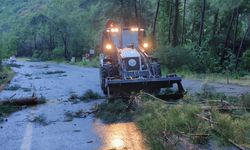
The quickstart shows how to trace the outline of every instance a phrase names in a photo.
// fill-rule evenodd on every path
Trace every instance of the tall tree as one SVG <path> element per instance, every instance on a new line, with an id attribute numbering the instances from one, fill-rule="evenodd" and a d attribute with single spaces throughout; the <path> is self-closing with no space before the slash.
<path id="1" fill-rule="evenodd" d="M 156 26 L 157 20 L 159 12 L 160 0 L 157 1 L 157 2 L 155 14 L 153 24 L 153 37 L 155 40 Z"/>
<path id="2" fill-rule="evenodd" d="M 250 24 L 245 32 L 240 44 L 238 51 L 237 50 L 236 61 L 235 70 L 239 69 L 238 68 L 239 61 L 239 57 L 241 53 L 242 48 L 244 40 L 245 40 L 248 33 L 250 29 Z"/>
<path id="3" fill-rule="evenodd" d="M 224 45 L 224 47 L 222 51 L 220 62 L 221 65 L 223 65 L 225 58 L 225 57 L 227 53 L 228 42 L 229 40 L 232 27 L 235 15 L 235 8 L 232 12 L 230 19 L 229 24 L 226 35 Z"/>
<path id="4" fill-rule="evenodd" d="M 236 16 L 235 25 L 234 34 L 233 47 L 233 52 L 236 53 L 236 43 L 238 30 L 239 16 L 239 8 L 237 8 L 236 11 Z"/>
<path id="5" fill-rule="evenodd" d="M 202 38 L 204 34 L 204 19 L 205 21 L 204 17 L 205 19 L 205 14 L 206 0 L 201 0 L 201 19 L 200 23 L 199 38 L 198 44 L 201 48 L 202 41 Z"/>
<path id="6" fill-rule="evenodd" d="M 168 5 L 169 7 L 169 13 L 168 18 L 169 16 L 168 25 L 168 42 L 171 43 L 171 36 L 172 22 L 172 16 L 173 10 L 172 12 L 173 5 L 172 4 L 172 0 L 170 0 Z"/>
<path id="7" fill-rule="evenodd" d="M 138 13 L 137 0 L 134 0 L 134 9 L 136 20 L 136 25 L 139 26 L 140 25 L 139 22 L 140 24 L 139 20 Z"/>
<path id="8" fill-rule="evenodd" d="M 183 8 L 184 6 L 183 11 L 183 19 L 182 32 L 182 43 L 183 45 L 185 41 L 184 37 L 185 38 L 186 29 L 185 24 L 186 10 L 186 6 L 187 0 L 184 0 Z"/>
<path id="9" fill-rule="evenodd" d="M 212 27 L 213 25 L 212 30 L 212 37 L 214 38 L 217 30 L 218 20 L 219 11 L 220 10 L 216 9 L 213 17 L 213 23 Z"/>
<path id="10" fill-rule="evenodd" d="M 172 41 L 171 45 L 172 47 L 176 47 L 178 44 L 178 33 L 177 29 L 178 31 L 179 16 L 179 0 L 175 0 L 175 9 L 174 13 L 175 11 L 174 17 L 172 29 L 172 34 L 173 38 L 172 36 Z"/>

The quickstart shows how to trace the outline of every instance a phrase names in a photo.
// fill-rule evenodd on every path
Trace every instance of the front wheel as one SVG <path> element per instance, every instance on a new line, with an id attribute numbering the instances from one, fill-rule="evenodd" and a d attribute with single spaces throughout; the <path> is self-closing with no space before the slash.
<path id="1" fill-rule="evenodd" d="M 111 77 L 113 77 L 114 74 L 113 67 L 111 64 L 104 64 L 104 65 L 100 67 L 100 80 L 101 88 L 104 94 L 107 95 L 107 89 L 105 85 L 105 82 L 106 78 Z"/>

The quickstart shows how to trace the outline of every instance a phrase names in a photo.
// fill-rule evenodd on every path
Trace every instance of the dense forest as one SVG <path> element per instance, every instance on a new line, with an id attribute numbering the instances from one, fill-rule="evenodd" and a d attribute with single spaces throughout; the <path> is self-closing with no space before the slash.
<path id="1" fill-rule="evenodd" d="M 154 54 L 160 57 L 163 66 L 165 66 L 170 70 L 174 70 L 187 69 L 196 72 L 223 72 L 227 71 L 243 73 L 250 70 L 250 1 L 246 0 L 141 0 L 42 0 L 2 0 L 0 6 L 0 58 L 5 58 L 12 55 L 39 58 L 44 60 L 57 59 L 62 58 L 68 60 L 73 56 L 79 58 L 91 48 L 98 51 L 100 38 L 101 33 L 107 19 L 114 19 L 124 23 L 133 22 L 145 28 L 148 37 L 154 41 Z"/>

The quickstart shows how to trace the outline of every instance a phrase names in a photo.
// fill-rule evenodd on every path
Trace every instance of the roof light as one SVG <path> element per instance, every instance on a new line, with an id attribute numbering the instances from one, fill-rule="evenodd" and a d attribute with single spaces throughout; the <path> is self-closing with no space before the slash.
<path id="1" fill-rule="evenodd" d="M 111 32 L 119 32 L 119 29 L 117 28 L 111 28 Z"/>
<path id="2" fill-rule="evenodd" d="M 139 29 L 137 28 L 131 28 L 131 31 L 134 32 L 139 31 Z"/>

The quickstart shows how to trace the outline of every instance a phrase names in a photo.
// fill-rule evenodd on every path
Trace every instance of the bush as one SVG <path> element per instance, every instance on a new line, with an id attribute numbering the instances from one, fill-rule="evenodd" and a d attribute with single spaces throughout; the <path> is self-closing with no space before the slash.
<path id="1" fill-rule="evenodd" d="M 243 94 L 240 98 L 240 102 L 243 107 L 245 107 L 250 108 L 250 94 L 246 93 L 248 94 Z"/>
<path id="2" fill-rule="evenodd" d="M 162 64 L 166 65 L 169 70 L 174 71 L 180 69 L 191 68 L 189 67 L 193 66 L 195 58 L 194 57 L 187 49 L 179 47 L 174 48 L 170 47 L 167 48 L 163 47 L 165 48 L 160 48 L 156 53 L 157 57 L 160 59 Z"/>
<path id="3" fill-rule="evenodd" d="M 2 51 L 0 47 L 0 73 L 2 70 Z"/>
<path id="4" fill-rule="evenodd" d="M 47 52 L 43 52 L 36 50 L 35 52 L 34 50 L 32 57 L 33 59 L 31 60 L 36 61 L 43 61 L 50 60 L 50 59 Z"/>
<path id="5" fill-rule="evenodd" d="M 58 47 L 56 48 L 52 51 L 52 59 L 57 59 L 64 58 L 64 52 L 63 48 Z"/>
<path id="6" fill-rule="evenodd" d="M 249 49 L 245 51 L 242 58 L 243 60 L 243 65 L 244 69 L 248 70 L 249 72 L 250 70 L 250 49 Z"/>
<path id="7" fill-rule="evenodd" d="M 93 92 L 93 91 L 89 89 L 87 90 L 86 91 L 80 98 L 80 100 L 87 102 L 91 100 L 94 100 L 102 98 L 101 95 L 96 92 Z"/>

